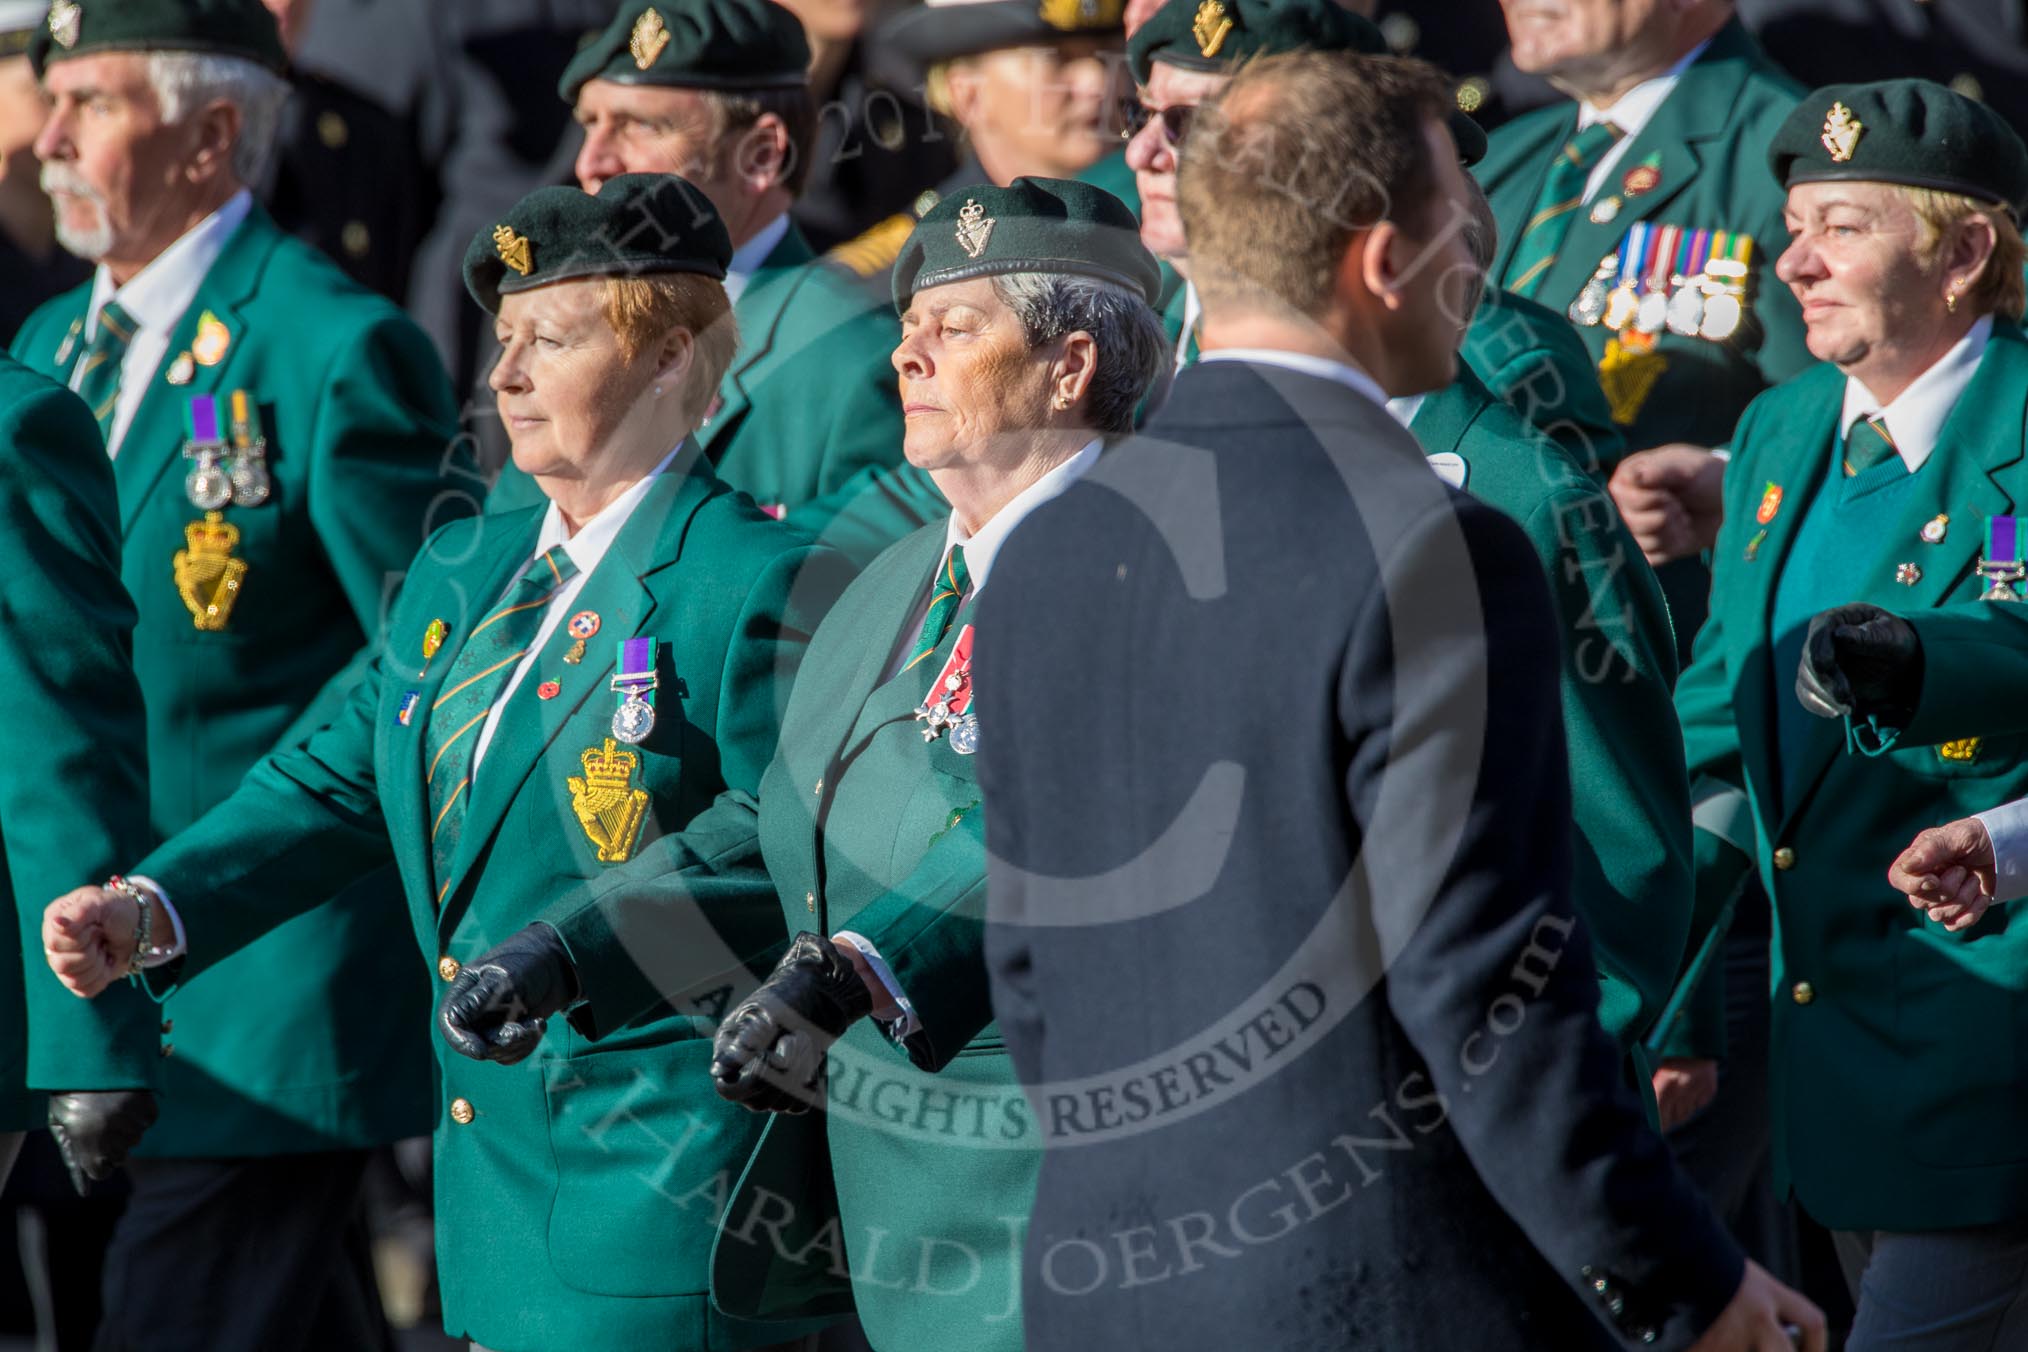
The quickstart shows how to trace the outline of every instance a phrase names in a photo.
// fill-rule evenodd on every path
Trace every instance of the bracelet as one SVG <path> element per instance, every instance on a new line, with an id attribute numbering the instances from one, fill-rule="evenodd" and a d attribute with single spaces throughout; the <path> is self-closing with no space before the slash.
<path id="1" fill-rule="evenodd" d="M 127 897 L 135 902 L 138 913 L 134 949 L 128 968 L 128 975 L 138 975 L 143 969 L 144 958 L 152 954 L 153 905 L 140 888 L 123 876 L 113 875 L 103 886 L 108 890 Z"/>

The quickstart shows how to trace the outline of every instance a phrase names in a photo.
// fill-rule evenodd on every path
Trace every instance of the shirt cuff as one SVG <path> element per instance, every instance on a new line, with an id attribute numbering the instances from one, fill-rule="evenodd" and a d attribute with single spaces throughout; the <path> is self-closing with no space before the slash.
<path id="1" fill-rule="evenodd" d="M 887 1023 L 887 1031 L 895 1041 L 903 1041 L 920 1031 L 921 1025 L 912 1006 L 891 969 L 871 942 L 858 933 L 847 930 L 833 934 L 833 943 L 842 941 L 850 944 L 862 954 L 878 980 L 902 1011 L 900 1017 Z"/>
<path id="2" fill-rule="evenodd" d="M 174 941 L 166 947 L 159 942 L 161 936 L 155 934 L 156 941 L 142 957 L 141 966 L 146 969 L 162 966 L 181 958 L 185 954 L 187 947 L 184 926 L 165 889 L 153 880 L 141 875 L 128 875 L 128 882 L 147 889 L 157 901 L 161 910 L 167 913 Z"/>
<path id="3" fill-rule="evenodd" d="M 1975 815 L 1988 835 L 1995 861 L 1995 900 L 2001 902 L 2014 901 L 2028 895 L 2028 799 L 2014 801 Z"/>

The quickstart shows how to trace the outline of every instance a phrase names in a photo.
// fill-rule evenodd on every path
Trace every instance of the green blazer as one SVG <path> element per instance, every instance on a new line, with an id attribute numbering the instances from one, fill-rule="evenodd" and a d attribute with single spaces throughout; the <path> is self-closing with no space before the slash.
<path id="1" fill-rule="evenodd" d="M 1677 440 L 1712 446 L 1726 442 L 1741 411 L 1757 393 L 1810 365 L 1797 302 L 1772 269 L 1789 241 L 1782 221 L 1785 192 L 1768 171 L 1765 148 L 1802 93 L 1770 60 L 1736 19 L 1719 32 L 1624 153 L 1597 199 L 1616 198 L 1622 205 L 1610 220 L 1594 221 L 1590 210 L 1579 210 L 1534 299 L 1563 315 L 1608 254 L 1615 252 L 1634 223 L 1642 221 L 1748 233 L 1754 242 L 1748 290 L 1751 318 L 1725 343 L 1661 333 L 1650 360 L 1602 372 L 1606 394 L 1631 449 L 1642 449 Z M 1501 235 L 1492 275 L 1503 278 L 1536 205 L 1550 164 L 1576 130 L 1576 105 L 1565 102 L 1527 114 L 1491 133 L 1489 153 L 1474 169 L 1494 209 Z M 1661 177 L 1653 190 L 1629 196 L 1622 183 L 1629 170 L 1652 162 Z M 1612 332 L 1598 325 L 1576 329 L 1596 365 L 1603 361 Z"/>
<path id="2" fill-rule="evenodd" d="M 914 1007 L 923 1031 L 900 1048 L 870 1019 L 855 1024 L 832 1050 L 825 1129 L 854 1301 L 870 1342 L 883 1349 L 1019 1349 L 1019 1248 L 1040 1158 L 1040 1137 L 994 1024 L 982 954 L 986 878 L 982 812 L 971 757 L 956 753 L 947 735 L 926 743 L 914 714 L 971 618 L 968 604 L 935 655 L 890 681 L 882 678 L 930 591 L 947 532 L 938 522 L 890 549 L 847 590 L 812 642 L 783 721 L 781 743 L 749 821 L 790 931 L 856 932 L 874 943 Z M 649 875 L 557 918 L 578 965 L 587 1004 L 602 1021 L 621 1018 L 653 994 L 622 936 L 654 929 L 670 894 L 680 896 L 689 881 Z M 757 1182 L 789 1172 L 758 1158 L 732 1208 L 744 1215 Z M 711 851 L 695 843 L 677 866 L 708 873 Z M 737 1272 L 720 1270 L 721 1298 L 748 1285 Z M 802 1119 L 780 1119 L 769 1132 L 768 1150 L 785 1127 Z M 721 1269 L 739 1253 L 721 1241 Z"/>
<path id="3" fill-rule="evenodd" d="M 418 557 L 374 656 L 329 727 L 256 765 L 236 795 L 152 856 L 142 869 L 178 898 L 191 944 L 186 962 L 163 979 L 209 986 L 203 971 L 287 918 L 292 877 L 351 877 L 391 857 L 400 871 L 405 905 L 382 905 L 406 934 L 399 959 L 414 978 L 438 984 L 607 868 L 588 817 L 611 841 L 615 805 L 590 795 L 591 777 L 610 772 L 635 800 L 640 842 L 678 833 L 724 790 L 752 794 L 772 751 L 781 702 L 814 621 L 844 583 L 839 560 L 764 516 L 696 462 L 661 475 L 573 603 L 601 620 L 579 663 L 565 661 L 574 637 L 560 626 L 513 697 L 480 764 L 459 850 L 446 877 L 434 876 L 426 769 L 429 717 L 466 634 L 532 556 L 540 509 L 456 523 L 435 534 Z M 654 1004 L 595 1044 L 574 1022 L 557 1020 L 535 1056 L 514 1067 L 466 1060 L 429 1033 L 427 1008 L 405 1032 L 436 1051 L 436 1224 L 446 1330 L 505 1352 L 541 1352 L 562 1346 L 692 1350 L 753 1346 L 785 1335 L 716 1319 L 705 1296 L 716 1174 L 747 1158 L 761 1121 L 716 1099 L 707 1074 L 711 1035 L 734 990 L 751 984 L 749 962 L 764 973 L 784 942 L 779 910 L 763 873 L 728 871 L 690 919 L 685 974 L 662 987 Z M 648 634 L 659 640 L 655 729 L 636 749 L 613 744 L 611 679 L 620 641 Z M 332 974 L 337 1014 L 355 1018 L 379 997 L 359 972 L 341 968 Z M 433 659 L 423 659 L 424 633 L 441 619 L 451 635 Z M 291 954 L 292 970 L 325 966 L 315 946 Z"/>
<path id="4" fill-rule="evenodd" d="M 1679 970 L 1693 914 L 1688 782 L 1670 700 L 1676 669 L 1674 636 L 1659 585 L 1598 483 L 1488 391 L 1467 369 L 1454 385 L 1425 399 L 1410 427 L 1448 479 L 1521 523 L 1542 562 L 1558 609 L 1562 651 L 1562 708 L 1570 761 L 1574 819 L 1572 903 L 1593 934 L 1601 981 L 1600 1019 L 1625 1049 L 1632 1049 L 1667 1002 Z"/>
<path id="5" fill-rule="evenodd" d="M 92 449 L 99 434 L 89 411 L 73 394 L 0 353 L 0 575 L 7 579 L 9 621 L 0 632 L 0 684 L 17 739 L 0 779 L 0 882 L 19 923 L 0 932 L 0 1132 L 39 1127 L 42 1107 L 28 1091 L 151 1087 L 157 1082 L 160 1062 L 154 1008 L 140 990 L 121 984 L 88 1003 L 66 992 L 42 960 L 41 922 L 45 904 L 74 887 L 124 869 L 147 848 L 146 726 L 140 687 L 132 671 L 133 605 L 120 581 L 117 503 L 110 464 Z"/>
<path id="6" fill-rule="evenodd" d="M 138 608 L 133 665 L 146 694 L 151 823 L 159 838 L 176 834 L 233 792 L 260 756 L 321 726 L 339 709 L 412 555 L 433 526 L 474 506 L 453 461 L 457 410 L 434 347 L 397 308 L 346 279 L 326 258 L 282 233 L 258 206 L 229 240 L 197 291 L 112 463 L 124 540 L 122 577 Z M 287 880 L 291 904 L 311 914 L 236 958 L 229 976 L 167 1002 L 162 1115 L 140 1152 L 172 1157 L 236 1157 L 369 1146 L 426 1129 L 429 1055 L 414 1021 L 429 1005 L 428 987 L 397 954 L 405 932 L 391 903 L 398 884 L 391 873 L 361 882 L 368 897 L 333 899 L 334 886 L 308 873 Z M 243 388 L 259 401 L 274 492 L 266 505 L 222 511 L 245 572 L 222 629 L 199 629 L 178 587 L 175 559 L 204 519 L 184 495 L 186 397 Z M 65 340 L 89 306 L 88 284 L 38 309 L 13 344 L 24 363 L 62 380 L 77 357 Z M 273 980 L 305 950 L 331 955 L 328 970 L 373 983 L 385 1000 L 339 1015 L 338 982 Z M 228 337 L 217 364 L 186 363 L 192 378 L 179 386 L 177 356 L 191 350 L 207 313 Z"/>
<path id="7" fill-rule="evenodd" d="M 930 518 L 948 515 L 948 507 L 925 476 L 909 476 L 901 455 L 903 426 L 892 354 L 900 336 L 891 305 L 871 298 L 841 270 L 818 260 L 794 224 L 749 281 L 733 307 L 740 337 L 739 353 L 720 385 L 718 402 L 698 436 L 722 480 L 812 535 L 825 538 L 839 513 L 853 510 L 855 519 L 824 541 L 863 561 Z M 540 490 L 509 460 L 489 502 L 489 511 L 513 510 L 540 502 Z"/>
<path id="8" fill-rule="evenodd" d="M 1832 719 L 1816 723 L 1785 776 L 1776 763 L 1778 702 L 1792 700 L 1795 671 L 1772 660 L 1774 596 L 1800 523 L 1829 480 L 1845 378 L 1821 366 L 1755 400 L 1742 421 L 1726 477 L 1726 519 L 1715 547 L 1711 614 L 1676 692 L 1690 773 L 1709 804 L 1729 789 L 1749 822 L 1750 861 L 1700 830 L 1700 870 L 1756 869 L 1774 905 L 1771 1119 L 1777 1183 L 1831 1228 L 1919 1231 L 2017 1221 L 2028 1214 L 2028 1105 L 2015 1046 L 2028 1036 L 2028 925 L 2010 910 L 1958 935 L 1931 923 L 1884 880 L 1892 856 L 1921 830 L 2028 792 L 2027 729 L 2017 715 L 2001 734 L 1992 704 L 1960 698 L 1984 678 L 1959 669 L 1999 649 L 2015 623 L 2008 605 L 1977 600 L 1984 586 L 1974 574 L 1989 516 L 2028 511 L 2028 338 L 2003 321 L 1885 538 L 1853 542 L 1847 599 L 1938 620 L 1985 639 L 1929 650 L 1926 716 L 1883 756 L 1845 755 L 1845 731 Z M 1945 538 L 1927 543 L 1922 527 L 1947 514 Z"/>

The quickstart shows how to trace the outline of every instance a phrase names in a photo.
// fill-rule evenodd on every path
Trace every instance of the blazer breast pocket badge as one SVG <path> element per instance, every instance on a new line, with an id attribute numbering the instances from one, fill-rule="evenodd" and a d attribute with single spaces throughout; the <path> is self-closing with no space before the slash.
<path id="1" fill-rule="evenodd" d="M 600 864 L 622 864 L 633 856 L 650 800 L 649 792 L 633 783 L 641 762 L 639 753 L 622 749 L 614 738 L 605 738 L 600 747 L 586 748 L 579 758 L 585 774 L 567 778 L 574 813 L 596 851 Z"/>

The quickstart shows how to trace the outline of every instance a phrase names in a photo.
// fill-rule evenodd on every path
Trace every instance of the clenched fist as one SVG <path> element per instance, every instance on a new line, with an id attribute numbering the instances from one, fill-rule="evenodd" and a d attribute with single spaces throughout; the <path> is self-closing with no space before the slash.
<path id="1" fill-rule="evenodd" d="M 1895 859 L 1887 874 L 1891 886 L 1907 895 L 1912 905 L 1953 932 L 1969 928 L 1981 918 L 1997 894 L 1996 861 L 1992 843 L 1984 825 L 1973 817 L 1925 830 Z"/>
<path id="2" fill-rule="evenodd" d="M 83 998 L 92 998 L 129 973 L 137 942 L 139 908 L 132 897 L 98 886 L 86 886 L 75 890 L 49 904 L 44 913 L 42 937 L 46 958 L 53 972 L 68 989 Z"/>
<path id="3" fill-rule="evenodd" d="M 1713 546 L 1723 519 L 1723 481 L 1726 463 L 1706 448 L 1685 444 L 1672 444 L 1634 453 L 1620 462 L 1608 486 L 1626 527 L 1652 565 L 1696 554 Z"/>

